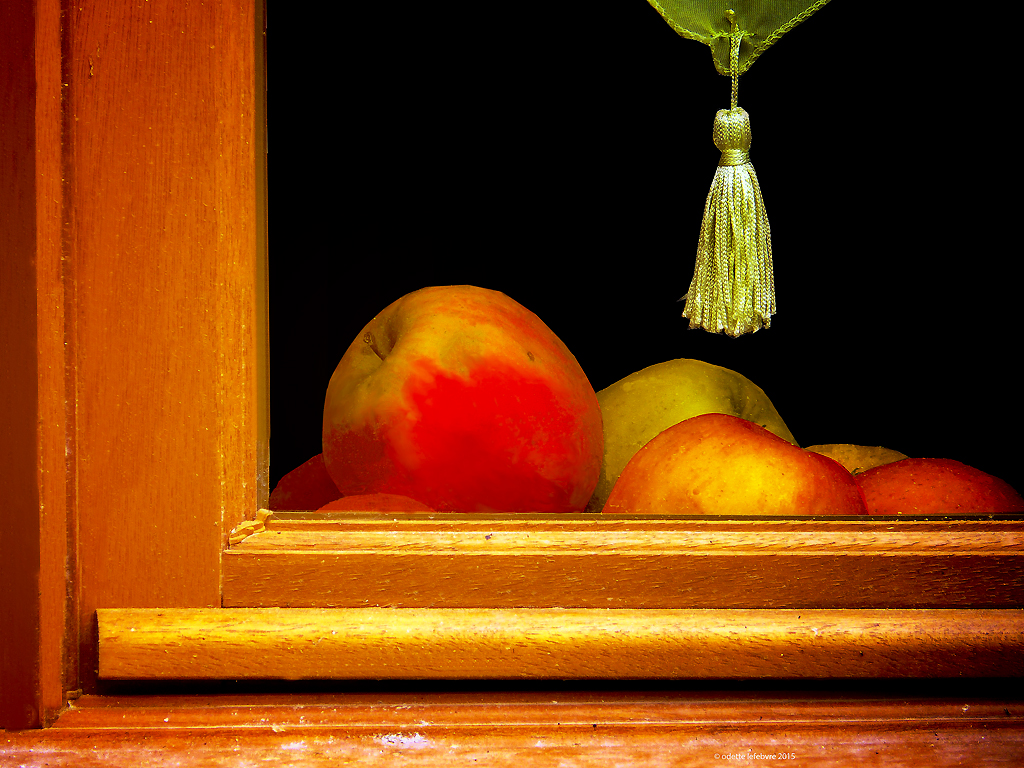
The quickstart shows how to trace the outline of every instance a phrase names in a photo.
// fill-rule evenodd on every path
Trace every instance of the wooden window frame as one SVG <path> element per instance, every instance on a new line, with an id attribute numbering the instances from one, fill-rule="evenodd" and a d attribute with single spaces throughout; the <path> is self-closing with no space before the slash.
<path id="1" fill-rule="evenodd" d="M 949 518 L 778 517 L 714 518 L 689 516 L 382 514 L 264 513 L 233 536 L 223 559 L 223 608 L 212 610 L 112 609 L 99 611 L 100 673 L 106 678 L 461 679 L 487 678 L 572 679 L 995 677 L 1024 675 L 1024 523 L 1019 515 Z"/>
<path id="2" fill-rule="evenodd" d="M 482 631 L 499 620 L 526 621 L 519 639 L 535 661 L 520 668 L 506 651 L 491 656 L 487 674 L 585 676 L 595 672 L 570 654 L 574 643 L 603 638 L 607 652 L 648 659 L 701 646 L 707 635 L 658 635 L 695 625 L 693 611 L 713 611 L 740 638 L 753 620 L 767 633 L 748 635 L 746 662 L 793 652 L 790 666 L 765 662 L 756 674 L 830 676 L 838 669 L 814 660 L 821 629 L 799 617 L 796 640 L 769 620 L 780 611 L 825 611 L 848 651 L 864 640 L 879 649 L 898 636 L 899 650 L 875 667 L 854 667 L 867 676 L 949 668 L 960 657 L 965 674 L 1022 675 L 1020 659 L 1024 524 L 1019 517 L 996 520 L 895 521 L 737 520 L 498 517 L 402 517 L 266 515 L 268 452 L 265 116 L 259 80 L 262 6 L 253 0 L 126 7 L 110 0 L 69 7 L 53 0 L 11 0 L 4 8 L 3 97 L 15 106 L 0 132 L 4 156 L 0 240 L 5 248 L 0 316 L 7 358 L 0 396 L 34 418 L 11 421 L 2 441 L 7 511 L 0 543 L 5 591 L 0 599 L 4 639 L 2 728 L 46 724 L 76 690 L 95 691 L 106 662 L 102 642 L 114 653 L 136 623 L 186 632 L 227 611 L 329 611 L 317 632 L 336 632 L 335 619 L 412 620 L 421 640 L 418 666 L 394 664 L 391 675 L 462 676 Z M 389 584 L 371 596 L 323 588 L 311 606 L 268 608 L 268 589 L 286 584 L 294 606 L 304 577 L 294 561 L 319 559 L 354 575 L 369 562 Z M 916 605 L 917 594 L 899 598 L 885 581 L 905 571 L 927 594 L 938 595 L 943 568 L 957 568 L 981 562 L 984 576 L 949 600 Z M 700 563 L 713 563 L 722 575 L 738 564 L 743 587 L 729 591 L 714 583 L 694 598 Z M 885 599 L 858 603 L 855 563 L 871 563 Z M 608 675 L 677 676 L 686 671 L 662 662 L 597 670 Z M 792 543 L 759 544 L 750 537 L 773 527 L 817 543 L 796 553 Z M 141 649 L 129 643 L 129 662 L 109 676 L 181 676 L 181 669 L 131 671 Z M 821 585 L 829 559 L 841 565 L 832 593 L 797 590 L 801 578 Z M 412 597 L 443 568 L 450 598 Z M 578 580 L 611 577 L 632 574 L 628 592 Z M 434 646 L 440 611 L 455 611 L 446 642 Z M 383 631 L 369 641 L 384 660 L 394 637 Z M 743 676 L 751 667 L 717 665 L 711 674 Z M 561 615 L 567 624 L 585 616 L 552 647 Z M 919 639 L 898 629 L 933 621 Z M 652 568 L 651 585 L 676 585 L 667 592 L 641 589 Z M 280 613 L 282 627 L 314 614 Z M 929 540 L 947 542 L 955 554 L 925 546 Z M 503 570 L 520 587 L 499 589 Z M 382 676 L 379 664 L 351 674 Z M 884 616 L 892 634 L 875 631 Z M 275 676 L 306 675 L 278 667 Z M 569 542 L 586 528 L 585 545 Z M 936 617 L 954 628 L 943 635 Z M 526 548 L 528 534 L 544 540 Z"/>

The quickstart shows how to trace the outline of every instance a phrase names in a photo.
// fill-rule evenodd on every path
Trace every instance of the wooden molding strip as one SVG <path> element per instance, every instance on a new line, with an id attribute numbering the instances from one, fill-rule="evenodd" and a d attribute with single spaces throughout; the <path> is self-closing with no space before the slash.
<path id="1" fill-rule="evenodd" d="M 411 609 L 363 608 L 349 609 L 99 609 L 99 677 L 111 679 L 597 679 L 981 677 L 1024 676 L 1024 610 L 798 610 L 698 609 L 694 610 L 590 609 Z"/>
<path id="2" fill-rule="evenodd" d="M 49 728 L 7 732 L 0 741 L 0 766 L 72 765 L 83 768 L 138 768 L 142 766 L 295 766 L 329 768 L 348 765 L 366 768 L 480 766 L 499 768 L 572 766 L 579 768 L 730 765 L 956 767 L 961 766 L 1020 766 L 1024 739 L 1024 705 L 1016 679 L 989 685 L 900 680 L 835 686 L 831 691 L 787 682 L 783 691 L 712 690 L 705 685 L 639 690 L 631 683 L 619 686 L 546 684 L 493 690 L 453 691 L 448 683 L 423 684 L 413 694 L 405 687 L 343 685 L 344 691 L 305 693 L 82 696 Z"/>
<path id="3" fill-rule="evenodd" d="M 443 515 L 273 515 L 264 516 L 257 531 L 240 539 L 223 554 L 223 607 L 610 608 L 1011 608 L 1024 605 L 1024 524 L 1023 520 L 841 519 L 720 519 L 671 517 Z"/>

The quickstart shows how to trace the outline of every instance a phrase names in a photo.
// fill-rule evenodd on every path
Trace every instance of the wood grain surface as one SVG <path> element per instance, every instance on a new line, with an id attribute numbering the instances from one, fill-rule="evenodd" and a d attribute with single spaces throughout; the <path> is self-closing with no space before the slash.
<path id="1" fill-rule="evenodd" d="M 496 607 L 691 608 L 1009 608 L 1024 605 L 1024 522 L 1019 520 L 739 519 L 706 519 L 665 516 L 650 518 L 575 515 L 543 516 L 334 513 L 330 515 L 271 513 L 258 532 L 241 539 L 224 553 L 224 607 Z"/>
<path id="2" fill-rule="evenodd" d="M 256 276 L 264 257 L 257 259 L 256 155 L 255 20 L 253 2 L 131 3 L 103 1 L 70 6 L 63 20 L 66 39 L 67 280 L 75 290 L 70 312 L 69 366 L 74 372 L 75 425 L 71 441 L 77 517 L 82 671 L 87 687 L 95 664 L 93 621 L 96 606 L 215 606 L 220 604 L 220 558 L 227 531 L 256 509 L 260 450 Z"/>
<path id="3" fill-rule="evenodd" d="M 302 694 L 82 697 L 49 730 L 0 733 L 0 764 L 87 768 L 278 765 L 290 767 L 307 766 L 575 766 L 579 768 L 747 765 L 929 767 L 1019 765 L 1024 754 L 1024 704 L 1017 690 L 963 691 L 954 682 L 923 695 L 915 683 L 841 691 L 767 689 L 760 691 L 684 689 L 673 690 L 549 688 L 519 691 L 360 690 Z"/>
<path id="4" fill-rule="evenodd" d="M 607 679 L 975 677 L 1024 676 L 1024 610 L 674 609 L 355 609 L 107 609 L 99 611 L 99 677 L 111 679 Z"/>
<path id="5" fill-rule="evenodd" d="M 0 4 L 0 404 L 0 494 L 4 506 L 0 523 L 0 639 L 3 650 L 0 672 L 0 727 L 44 723 L 63 704 L 65 670 L 66 570 L 68 563 L 65 469 L 65 394 L 64 297 L 62 277 L 61 59 L 60 4 L 51 0 L 14 0 Z"/>
<path id="6" fill-rule="evenodd" d="M 1 539 L 4 594 L 0 607 L 4 635 L 0 724 L 43 722 L 83 680 L 88 688 L 95 671 L 94 608 L 98 605 L 219 605 L 220 555 L 229 531 L 267 499 L 266 254 L 265 183 L 264 132 L 255 126 L 266 114 L 256 57 L 257 19 L 254 2 L 127 3 L 104 0 L 65 7 L 52 0 L 13 0 L 0 4 L 0 147 L 0 395 L 5 407 L 0 452 L 5 510 Z"/>

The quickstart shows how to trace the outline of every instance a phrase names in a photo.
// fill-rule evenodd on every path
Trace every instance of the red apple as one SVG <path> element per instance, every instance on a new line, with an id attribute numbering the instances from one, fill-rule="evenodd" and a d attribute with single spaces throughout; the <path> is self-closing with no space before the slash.
<path id="1" fill-rule="evenodd" d="M 1003 480 L 955 460 L 932 458 L 907 458 L 859 473 L 855 479 L 864 492 L 869 514 L 898 515 L 994 514 L 1024 512 L 1024 498 Z"/>
<path id="2" fill-rule="evenodd" d="M 398 299 L 373 319 L 350 345 L 330 380 L 324 407 L 323 444 L 326 469 L 343 495 L 387 493 L 409 496 L 438 511 L 575 512 L 583 510 L 596 485 L 604 452 L 601 416 L 595 392 L 575 358 L 557 336 L 534 314 L 501 292 L 471 286 L 426 287 Z"/>
<path id="3" fill-rule="evenodd" d="M 393 494 L 376 493 L 342 497 L 334 500 L 324 505 L 317 510 L 321 512 L 334 511 L 400 512 L 428 512 L 435 511 L 423 503 L 409 497 Z"/>
<path id="4" fill-rule="evenodd" d="M 322 454 L 318 454 L 282 477 L 270 494 L 269 505 L 270 510 L 314 510 L 335 499 L 339 498 L 341 494 L 327 472 Z"/>
<path id="5" fill-rule="evenodd" d="M 840 463 L 828 457 L 802 449 L 754 423 L 732 415 L 711 413 L 689 418 L 661 432 L 638 451 L 626 465 L 611 492 L 602 512 L 634 514 L 758 515 L 857 515 L 866 513 L 863 498 L 852 476 Z"/>

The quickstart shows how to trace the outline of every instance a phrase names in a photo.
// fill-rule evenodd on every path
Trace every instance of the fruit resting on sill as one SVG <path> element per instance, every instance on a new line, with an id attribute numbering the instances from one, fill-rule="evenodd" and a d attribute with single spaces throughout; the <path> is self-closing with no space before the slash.
<path id="1" fill-rule="evenodd" d="M 857 475 L 855 479 L 863 491 L 869 513 L 888 515 L 944 515 L 1018 513 L 1024 512 L 1024 498 L 1003 480 L 955 460 L 932 458 L 907 458 L 871 469 Z"/>
<path id="2" fill-rule="evenodd" d="M 835 444 L 824 446 L 811 446 L 806 449 L 844 462 L 863 492 L 869 514 L 902 515 L 943 515 L 1024 513 L 1024 498 L 1004 481 L 960 462 L 948 459 L 908 459 L 898 452 L 878 447 Z M 421 512 L 432 511 L 428 506 L 408 497 L 389 494 L 375 494 L 333 498 L 318 507 L 319 500 L 338 493 L 323 468 L 322 455 L 317 455 L 282 478 L 271 496 L 271 510 L 313 510 L 324 511 L 347 510 L 390 512 Z M 884 462 L 875 466 L 866 466 L 879 459 Z"/>
<path id="3" fill-rule="evenodd" d="M 347 349 L 332 378 L 324 408 L 323 451 L 285 476 L 271 494 L 270 509 L 351 509 L 376 497 L 382 511 L 643 512 L 652 514 L 950 514 L 1024 511 L 1020 495 L 1003 481 L 951 460 L 916 460 L 946 463 L 946 474 L 923 480 L 920 465 L 903 465 L 905 455 L 888 449 L 853 445 L 819 445 L 802 450 L 763 391 L 737 372 L 697 360 L 672 360 L 636 372 L 596 394 L 571 352 L 540 319 L 504 294 L 471 286 L 432 287 L 410 293 L 385 308 Z M 633 471 L 627 483 L 621 474 L 647 447 L 669 433 L 687 437 L 678 443 L 677 457 L 664 472 Z M 691 423 L 715 424 L 721 445 L 717 459 Z M 869 478 L 871 472 L 896 465 L 915 466 L 917 475 L 904 469 Z M 863 494 L 873 492 L 887 498 L 866 507 Z M 342 497 L 363 496 L 365 500 L 330 503 Z"/>
<path id="4" fill-rule="evenodd" d="M 332 501 L 339 498 L 341 494 L 327 473 L 322 454 L 318 454 L 291 471 L 279 480 L 270 495 L 269 506 L 270 510 L 315 510 Z"/>
<path id="5" fill-rule="evenodd" d="M 623 514 L 764 515 L 861 515 L 867 512 L 862 493 L 852 475 L 836 460 L 800 448 L 758 425 L 737 416 L 711 413 L 687 419 L 661 432 L 638 451 L 625 466 L 602 509 L 604 513 Z"/>
<path id="6" fill-rule="evenodd" d="M 470 286 L 443 286 L 420 289 L 398 299 L 370 321 L 348 348 L 330 380 L 324 407 L 323 454 L 327 471 L 342 495 L 384 493 L 410 496 L 438 511 L 579 512 L 586 507 L 598 480 L 603 452 L 601 416 L 595 392 L 575 358 L 561 340 L 534 314 L 501 292 Z"/>
<path id="7" fill-rule="evenodd" d="M 339 511 L 383 512 L 433 512 L 431 508 L 421 502 L 406 496 L 391 494 L 379 493 L 375 494 L 365 494 L 341 497 L 330 502 L 316 510 L 320 512 Z"/>
<path id="8" fill-rule="evenodd" d="M 318 454 L 281 478 L 270 496 L 270 510 L 312 511 L 421 512 L 431 512 L 430 507 L 410 497 L 391 494 L 367 494 L 342 497 L 326 471 L 322 454 Z"/>
<path id="9" fill-rule="evenodd" d="M 748 379 L 735 371 L 698 360 L 676 359 L 653 365 L 631 374 L 597 393 L 603 421 L 605 450 L 600 479 L 586 511 L 600 512 L 623 468 L 639 449 L 664 430 L 689 418 L 708 413 L 721 413 L 737 416 L 758 424 L 794 445 L 796 440 L 763 390 Z"/>

